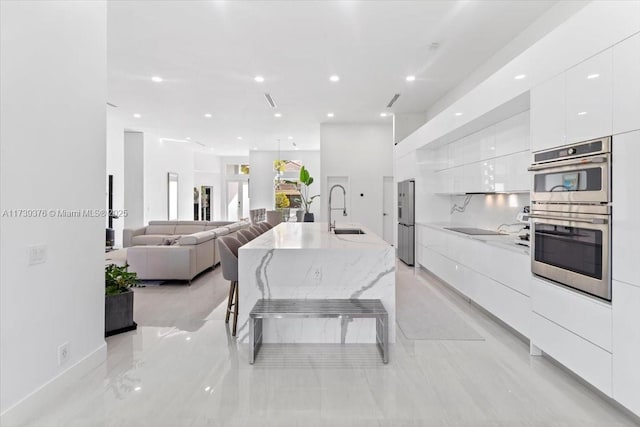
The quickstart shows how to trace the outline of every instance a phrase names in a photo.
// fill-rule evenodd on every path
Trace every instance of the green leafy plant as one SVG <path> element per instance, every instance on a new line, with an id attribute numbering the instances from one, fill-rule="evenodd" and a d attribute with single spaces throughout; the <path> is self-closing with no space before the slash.
<path id="1" fill-rule="evenodd" d="M 308 170 L 303 165 L 300 170 L 299 176 L 299 180 L 303 187 L 301 190 L 301 198 L 305 209 L 305 213 L 308 214 L 312 203 L 315 198 L 320 196 L 319 194 L 309 197 L 309 186 L 314 182 L 314 178 L 310 174 Z"/>
<path id="2" fill-rule="evenodd" d="M 128 272 L 128 263 L 124 266 L 118 266 L 114 264 L 105 265 L 105 295 L 114 295 L 126 292 L 130 287 L 139 287 L 139 281 L 135 272 Z"/>
<path id="3" fill-rule="evenodd" d="M 287 208 L 290 206 L 290 202 L 286 194 L 282 192 L 277 192 L 275 196 L 276 208 L 279 209 Z"/>

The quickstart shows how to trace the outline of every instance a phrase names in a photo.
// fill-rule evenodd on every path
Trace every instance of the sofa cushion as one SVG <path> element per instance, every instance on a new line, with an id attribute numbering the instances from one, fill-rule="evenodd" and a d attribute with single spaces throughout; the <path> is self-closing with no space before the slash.
<path id="1" fill-rule="evenodd" d="M 231 224 L 234 222 L 226 221 L 208 221 L 205 230 L 213 230 L 223 226 L 225 226 L 229 224 Z"/>
<path id="2" fill-rule="evenodd" d="M 157 235 L 140 235 L 131 237 L 131 242 L 132 246 L 138 246 L 159 245 L 163 245 L 165 241 L 171 238 L 173 238 L 176 236 L 170 235 L 155 234 Z"/>
<path id="3" fill-rule="evenodd" d="M 226 226 L 225 227 L 231 232 L 233 232 L 239 230 L 241 227 L 242 226 L 238 223 L 232 223 L 234 224 L 230 224 Z"/>
<path id="4" fill-rule="evenodd" d="M 179 225 L 176 225 L 174 233 L 184 235 L 201 232 L 205 230 L 205 224 L 197 225 L 185 225 L 181 223 L 177 224 Z"/>
<path id="5" fill-rule="evenodd" d="M 160 225 L 150 224 L 146 230 L 145 235 L 171 235 L 175 234 L 175 224 Z"/>
<path id="6" fill-rule="evenodd" d="M 202 243 L 213 239 L 216 237 L 213 231 L 203 231 L 182 236 L 178 241 L 178 244 L 183 245 L 193 245 Z"/>
<path id="7" fill-rule="evenodd" d="M 216 238 L 217 237 L 221 237 L 229 234 L 231 232 L 225 227 L 219 227 L 221 228 L 216 228 L 213 232 Z"/>

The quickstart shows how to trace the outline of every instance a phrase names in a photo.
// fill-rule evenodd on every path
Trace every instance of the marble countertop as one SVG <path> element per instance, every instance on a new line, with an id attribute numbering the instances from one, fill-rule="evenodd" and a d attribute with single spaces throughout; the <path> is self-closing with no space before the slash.
<path id="1" fill-rule="evenodd" d="M 353 249 L 357 250 L 389 248 L 389 244 L 370 230 L 360 224 L 350 223 L 337 224 L 337 229 L 351 229 L 355 228 L 362 229 L 366 234 L 347 234 L 337 235 L 327 230 L 328 223 L 295 223 L 283 222 L 243 246 L 239 250 L 263 249 Z"/>
<path id="2" fill-rule="evenodd" d="M 479 241 L 507 250 L 530 257 L 530 248 L 526 246 L 516 244 L 515 241 L 518 233 L 508 233 L 504 235 L 465 235 L 467 234 L 445 229 L 452 227 L 473 227 L 469 225 L 443 222 L 416 222 L 416 225 L 425 226 L 449 233 L 458 237 L 471 239 Z"/>

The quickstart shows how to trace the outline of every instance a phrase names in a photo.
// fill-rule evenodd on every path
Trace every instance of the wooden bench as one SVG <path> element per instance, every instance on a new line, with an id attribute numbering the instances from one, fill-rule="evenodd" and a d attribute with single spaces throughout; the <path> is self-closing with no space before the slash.
<path id="1" fill-rule="evenodd" d="M 253 364 L 262 343 L 263 319 L 270 318 L 276 319 L 291 318 L 372 318 L 376 319 L 376 341 L 384 363 L 388 363 L 389 355 L 388 313 L 379 299 L 259 299 L 254 306 L 249 315 L 249 335 L 251 347 L 250 363 Z"/>

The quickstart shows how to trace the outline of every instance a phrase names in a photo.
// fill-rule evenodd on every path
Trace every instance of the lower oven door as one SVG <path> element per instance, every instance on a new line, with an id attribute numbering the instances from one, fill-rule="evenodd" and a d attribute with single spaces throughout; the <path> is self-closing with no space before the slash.
<path id="1" fill-rule="evenodd" d="M 532 273 L 570 287 L 606 300 L 611 301 L 610 258 L 610 222 L 607 215 L 583 215 L 556 213 L 540 213 L 534 212 L 532 216 Z"/>

